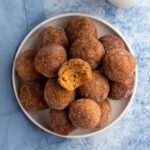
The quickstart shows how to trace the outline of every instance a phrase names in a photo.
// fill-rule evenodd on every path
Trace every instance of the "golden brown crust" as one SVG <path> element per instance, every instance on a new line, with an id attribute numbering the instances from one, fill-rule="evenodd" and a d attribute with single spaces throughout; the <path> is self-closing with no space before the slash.
<path id="1" fill-rule="evenodd" d="M 41 48 L 50 44 L 56 44 L 61 45 L 66 48 L 68 45 L 68 40 L 65 32 L 63 28 L 59 27 L 54 27 L 50 26 L 45 28 L 44 28 L 41 32 L 39 36 L 40 48 L 41 46 Z"/>
<path id="2" fill-rule="evenodd" d="M 75 41 L 72 45 L 69 52 L 71 58 L 80 58 L 84 60 L 89 63 L 92 69 L 95 69 L 99 64 L 105 52 L 103 46 L 98 40 L 93 37 L 82 37 L 76 40 Z"/>
<path id="3" fill-rule="evenodd" d="M 56 110 L 50 109 L 49 116 L 49 123 L 50 129 L 59 134 L 66 135 L 68 134 L 75 129 L 71 123 L 68 116 L 67 115 L 66 111 L 64 110 Z"/>
<path id="4" fill-rule="evenodd" d="M 102 128 L 106 126 L 108 123 L 111 117 L 112 112 L 112 108 L 108 100 L 107 99 L 105 100 L 104 101 L 99 103 L 99 104 L 101 111 L 101 115 L 102 113 L 100 121 L 97 126 L 98 127 Z"/>
<path id="5" fill-rule="evenodd" d="M 82 36 L 92 36 L 96 38 L 97 38 L 97 30 L 94 24 L 87 18 L 80 16 L 76 16 L 78 17 L 74 17 L 71 21 L 69 21 L 65 29 L 66 33 L 68 38 L 71 43 L 78 38 Z"/>
<path id="6" fill-rule="evenodd" d="M 98 104 L 92 100 L 88 99 L 80 99 L 75 101 L 70 105 L 69 110 L 69 117 L 72 123 L 75 127 L 88 128 L 94 128 L 96 127 L 100 120 L 101 114 L 100 108 Z"/>
<path id="7" fill-rule="evenodd" d="M 27 82 L 22 85 L 20 89 L 20 100 L 24 108 L 28 111 L 35 111 L 35 112 L 46 109 L 47 107 L 48 109 L 48 107 L 44 99 L 44 96 L 43 87 L 39 81 L 33 81 L 31 82 Z"/>
<path id="8" fill-rule="evenodd" d="M 34 59 L 37 52 L 38 51 L 32 50 L 27 50 L 23 52 L 17 57 L 15 66 L 16 70 L 20 77 L 28 81 L 30 81 L 35 80 L 40 78 L 40 75 L 36 70 L 34 66 Z"/>
<path id="9" fill-rule="evenodd" d="M 118 100 L 126 98 L 130 96 L 133 90 L 134 85 L 135 81 L 135 74 L 133 74 L 122 83 L 116 82 L 110 82 L 110 91 L 109 96 L 111 99 Z"/>
<path id="10" fill-rule="evenodd" d="M 51 44 L 48 46 L 44 47 L 40 50 L 38 52 L 35 58 L 34 62 L 36 70 L 43 75 L 49 78 L 51 78 L 57 76 L 58 71 L 60 67 L 67 59 L 67 55 L 65 49 L 60 45 L 55 44 Z"/>
<path id="11" fill-rule="evenodd" d="M 89 81 L 88 81 L 84 84 L 80 86 L 78 90 L 81 97 L 86 98 L 92 99 L 93 100 L 97 102 L 99 102 L 105 100 L 107 98 L 109 91 L 109 84 L 107 78 L 106 78 L 98 71 L 93 71 L 92 75 L 92 79 Z"/>
<path id="12" fill-rule="evenodd" d="M 81 59 L 70 59 L 70 60 L 63 64 L 60 69 L 58 74 L 59 76 L 58 80 L 60 85 L 66 89 L 70 91 L 73 91 L 74 90 L 81 85 L 84 84 L 84 83 L 92 78 L 92 72 L 89 64 L 83 60 Z"/>
<path id="13" fill-rule="evenodd" d="M 49 79 L 46 83 L 44 93 L 44 97 L 47 103 L 50 108 L 60 110 L 65 109 L 74 99 L 75 101 L 75 91 L 71 92 L 66 90 L 59 85 L 57 79 Z"/>
<path id="14" fill-rule="evenodd" d="M 103 44 L 105 51 L 111 50 L 112 49 L 121 48 L 122 49 L 126 49 L 126 48 L 125 44 L 122 39 L 117 36 L 113 35 L 105 35 L 98 40 Z"/>
<path id="15" fill-rule="evenodd" d="M 136 66 L 136 61 L 133 55 L 129 52 L 123 49 L 112 49 L 111 51 L 107 51 L 103 59 L 103 70 L 106 76 L 111 80 L 117 82 L 122 82 L 128 78 L 135 70 Z"/>

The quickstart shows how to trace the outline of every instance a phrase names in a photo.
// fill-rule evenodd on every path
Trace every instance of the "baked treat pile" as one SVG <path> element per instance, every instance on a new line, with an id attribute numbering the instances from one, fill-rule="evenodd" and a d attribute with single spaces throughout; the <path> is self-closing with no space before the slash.
<path id="1" fill-rule="evenodd" d="M 68 134 L 77 128 L 87 128 L 85 129 L 101 128 L 105 127 L 109 122 L 113 111 L 108 97 L 114 100 L 120 100 L 128 98 L 132 93 L 134 87 L 136 62 L 135 58 L 128 50 L 123 40 L 119 37 L 115 35 L 105 35 L 98 39 L 97 29 L 93 22 L 87 18 L 78 16 L 68 22 L 65 28 L 50 26 L 43 29 L 39 35 L 38 43 L 41 47 L 37 50 L 29 49 L 21 53 L 16 60 L 16 70 L 23 82 L 20 88 L 19 94 L 21 103 L 27 111 L 33 111 L 35 112 L 44 110 L 49 108 L 49 126 L 51 130 L 59 134 L 67 135 Z"/>

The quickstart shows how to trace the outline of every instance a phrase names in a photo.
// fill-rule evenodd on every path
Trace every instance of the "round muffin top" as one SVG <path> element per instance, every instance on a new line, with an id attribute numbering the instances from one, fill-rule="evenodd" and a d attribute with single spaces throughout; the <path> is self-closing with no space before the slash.
<path id="1" fill-rule="evenodd" d="M 56 44 L 61 45 L 66 48 L 68 45 L 68 40 L 65 32 L 63 28 L 59 27 L 54 27 L 50 26 L 45 28 L 44 28 L 41 32 L 39 36 L 40 48 L 41 46 L 41 48 L 50 44 Z"/>
<path id="2" fill-rule="evenodd" d="M 112 108 L 109 101 L 107 99 L 105 100 L 104 101 L 99 103 L 99 104 L 101 111 L 101 117 L 100 121 L 97 126 L 98 127 L 102 128 L 106 126 L 108 123 L 110 119 L 112 112 Z"/>
<path id="3" fill-rule="evenodd" d="M 99 40 L 103 45 L 105 50 L 107 51 L 113 49 L 119 48 L 123 49 L 127 49 L 126 48 L 125 44 L 122 39 L 115 35 L 106 35 L 102 36 Z"/>
<path id="4" fill-rule="evenodd" d="M 47 103 L 50 108 L 60 110 L 65 109 L 74 99 L 75 101 L 75 95 L 76 95 L 75 91 L 68 91 L 60 86 L 58 83 L 57 79 L 49 79 L 46 83 L 44 93 L 44 97 Z"/>
<path id="5" fill-rule="evenodd" d="M 49 125 L 51 130 L 59 134 L 66 135 L 70 133 L 71 131 L 75 129 L 75 126 L 74 128 L 70 121 L 66 111 L 64 110 L 56 110 L 50 109 L 49 114 Z"/>
<path id="6" fill-rule="evenodd" d="M 101 111 L 99 105 L 95 102 L 93 100 L 87 99 L 81 99 L 77 100 L 72 103 L 71 104 L 69 108 L 69 116 L 72 123 L 75 127 L 88 128 L 95 128 L 99 122 L 100 120 L 101 115 Z"/>
<path id="7" fill-rule="evenodd" d="M 88 81 L 84 84 L 79 87 L 78 90 L 79 93 L 81 97 L 86 98 L 92 99 L 93 100 L 97 102 L 98 102 L 102 101 L 106 99 L 109 93 L 109 84 L 107 78 L 106 78 L 98 71 L 93 71 L 92 75 L 92 79 Z"/>
<path id="8" fill-rule="evenodd" d="M 126 79 L 123 83 L 115 82 L 111 81 L 113 82 L 110 82 L 110 89 L 109 96 L 111 99 L 118 100 L 128 98 L 131 94 L 132 93 L 135 81 L 135 75 L 134 72 L 131 76 Z"/>
<path id="9" fill-rule="evenodd" d="M 67 59 L 67 55 L 65 49 L 60 45 L 55 44 L 51 44 L 47 46 L 46 46 L 39 50 L 35 58 L 34 62 L 36 70 L 40 73 L 46 77 L 50 78 L 55 77 L 57 76 L 58 72 L 58 71 L 61 66 Z"/>
<path id="10" fill-rule="evenodd" d="M 89 63 L 92 69 L 94 69 L 99 65 L 102 58 L 105 52 L 105 51 L 102 44 L 96 39 L 95 38 L 90 36 L 91 37 L 87 37 L 83 36 L 85 37 L 81 37 L 76 40 L 75 41 L 72 45 L 69 52 L 71 58 L 80 58 L 84 60 Z"/>
<path id="11" fill-rule="evenodd" d="M 36 55 L 37 51 L 33 50 L 29 50 L 31 49 L 27 50 L 23 52 L 17 57 L 15 67 L 18 74 L 22 79 L 24 79 L 28 81 L 32 81 L 40 78 L 40 74 L 36 71 L 34 64 L 34 59 Z"/>
<path id="12" fill-rule="evenodd" d="M 96 38 L 97 38 L 97 30 L 95 26 L 88 18 L 80 16 L 76 16 L 78 17 L 74 17 L 71 21 L 69 21 L 65 29 L 66 33 L 68 38 L 71 43 L 78 38 L 84 36 L 89 37 L 87 36 L 92 36 Z"/>
<path id="13" fill-rule="evenodd" d="M 42 86 L 41 82 L 37 81 L 34 81 L 30 82 L 26 82 L 23 84 L 22 85 L 20 89 L 20 95 L 19 93 L 21 103 L 23 104 L 24 108 L 28 111 L 35 111 L 35 112 L 46 109 L 47 107 L 48 109 L 48 107 L 44 99 L 43 84 Z"/>
<path id="14" fill-rule="evenodd" d="M 134 56 L 129 52 L 123 49 L 114 49 L 110 51 L 107 51 L 103 59 L 103 70 L 106 76 L 111 80 L 117 82 L 122 82 L 128 78 L 135 70 L 136 66 L 136 62 Z"/>

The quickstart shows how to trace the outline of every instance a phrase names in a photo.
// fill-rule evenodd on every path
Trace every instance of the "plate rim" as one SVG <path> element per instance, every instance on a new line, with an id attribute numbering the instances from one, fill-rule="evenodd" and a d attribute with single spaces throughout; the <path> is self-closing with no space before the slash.
<path id="1" fill-rule="evenodd" d="M 24 108 L 21 103 L 19 99 L 15 85 L 15 61 L 22 48 L 24 44 L 33 32 L 42 26 L 50 21 L 64 17 L 78 16 L 82 16 L 93 19 L 97 21 L 102 23 L 110 28 L 121 37 L 127 46 L 130 52 L 135 56 L 135 55 L 130 45 L 121 32 L 108 22 L 98 17 L 91 15 L 83 13 L 66 13 L 58 15 L 49 18 L 42 22 L 36 26 L 25 36 L 20 45 L 16 51 L 15 56 L 13 60 L 12 71 L 12 85 L 14 93 L 14 94 L 19 105 L 22 110 L 27 118 L 38 127 L 46 132 L 59 137 L 68 138 L 76 139 L 79 138 L 83 138 L 91 136 L 104 132 L 110 128 L 120 120 L 127 111 L 131 105 L 132 102 L 136 92 L 137 87 L 138 75 L 138 68 L 136 65 L 135 74 L 135 83 L 134 87 L 133 92 L 127 105 L 119 116 L 111 123 L 107 126 L 97 131 L 90 133 L 89 133 L 82 135 L 61 135 L 56 133 L 52 131 L 47 129 L 34 120 L 30 115 Z"/>

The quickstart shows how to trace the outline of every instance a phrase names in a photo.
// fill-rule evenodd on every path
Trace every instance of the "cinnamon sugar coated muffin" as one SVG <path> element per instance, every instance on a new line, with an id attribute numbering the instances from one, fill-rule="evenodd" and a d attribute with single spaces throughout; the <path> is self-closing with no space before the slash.
<path id="1" fill-rule="evenodd" d="M 123 49 L 127 49 L 126 48 L 125 44 L 122 39 L 115 35 L 106 35 L 102 36 L 99 40 L 103 45 L 105 50 L 107 51 L 113 49 L 119 48 Z"/>
<path id="2" fill-rule="evenodd" d="M 109 96 L 111 99 L 118 100 L 126 98 L 128 98 L 131 94 L 132 93 L 135 81 L 135 74 L 133 74 L 122 83 L 116 82 L 111 82 L 110 85 L 110 91 Z"/>
<path id="3" fill-rule="evenodd" d="M 51 78 L 57 76 L 58 72 L 58 71 L 60 67 L 67 59 L 67 55 L 65 50 L 61 45 L 53 44 L 49 44 L 51 45 L 46 46 L 39 50 L 35 58 L 34 62 L 36 70 L 40 73 L 46 77 Z"/>
<path id="4" fill-rule="evenodd" d="M 68 45 L 68 40 L 65 32 L 63 28 L 59 27 L 54 27 L 50 26 L 45 28 L 44 28 L 41 32 L 39 36 L 40 48 L 41 46 L 41 48 L 50 44 L 56 44 L 61 45 L 66 48 Z"/>
<path id="5" fill-rule="evenodd" d="M 69 117 L 72 123 L 75 127 L 88 128 L 86 129 L 91 128 L 95 128 L 99 122 L 101 117 L 101 112 L 100 108 L 98 104 L 92 100 L 88 99 L 80 99 L 78 100 L 77 100 L 72 103 L 71 104 L 69 108 Z"/>
<path id="6" fill-rule="evenodd" d="M 89 64 L 83 60 L 81 59 L 70 59 L 70 60 L 63 64 L 60 69 L 58 74 L 59 76 L 58 80 L 60 85 L 64 88 L 69 91 L 73 91 L 74 90 L 81 85 L 84 84 L 84 83 L 92 78 L 92 72 Z"/>
<path id="7" fill-rule="evenodd" d="M 36 55 L 37 51 L 33 50 L 27 50 L 25 51 L 20 54 L 19 55 L 16 60 L 15 68 L 18 74 L 21 78 L 26 80 L 29 81 L 35 80 L 39 78 L 40 78 L 40 76 L 38 72 L 36 70 L 34 66 L 34 59 Z"/>
<path id="8" fill-rule="evenodd" d="M 86 82 L 85 84 L 81 85 L 78 89 L 78 91 L 81 97 L 86 98 L 92 99 L 93 100 L 97 102 L 103 101 L 103 100 L 107 98 L 109 91 L 109 84 L 107 78 L 106 78 L 98 71 L 93 71 L 92 75 L 92 79 L 91 80 Z"/>
<path id="9" fill-rule="evenodd" d="M 47 103 L 50 108 L 60 110 L 65 109 L 74 99 L 75 101 L 75 91 L 71 92 L 72 91 L 68 91 L 61 87 L 58 83 L 57 79 L 49 79 L 46 83 L 44 93 L 44 97 Z"/>
<path id="10" fill-rule="evenodd" d="M 51 130 L 59 134 L 66 135 L 70 133 L 70 132 L 74 130 L 74 128 L 70 121 L 68 116 L 65 110 L 56 110 L 50 109 L 49 116 L 49 125 Z"/>
<path id="11" fill-rule="evenodd" d="M 30 82 L 27 82 L 22 85 L 20 89 L 20 100 L 24 108 L 28 111 L 36 111 L 34 112 L 38 111 L 43 110 L 47 108 L 48 108 L 48 107 L 44 99 L 44 94 L 43 85 L 38 81 L 34 81 Z"/>
<path id="12" fill-rule="evenodd" d="M 108 123 L 111 117 L 112 112 L 112 108 L 108 100 L 107 99 L 105 100 L 104 101 L 99 103 L 99 104 L 101 111 L 101 117 L 100 121 L 97 126 L 98 127 L 102 128 L 106 126 Z"/>
<path id="13" fill-rule="evenodd" d="M 136 61 L 133 55 L 129 52 L 123 49 L 112 49 L 111 51 L 107 51 L 103 59 L 103 70 L 106 76 L 111 80 L 117 82 L 122 82 L 128 78 L 135 70 L 136 66 Z"/>
<path id="14" fill-rule="evenodd" d="M 95 26 L 92 22 L 92 21 L 85 17 L 81 16 L 77 16 L 75 17 L 71 20 L 68 23 L 65 29 L 66 33 L 68 38 L 71 43 L 78 38 L 82 36 L 92 36 L 96 38 L 97 38 L 97 30 Z"/>
<path id="15" fill-rule="evenodd" d="M 76 40 L 75 41 L 72 45 L 69 52 L 71 58 L 80 58 L 86 61 L 90 64 L 91 68 L 94 69 L 98 66 L 105 52 L 103 46 L 98 40 L 93 37 L 82 37 Z"/>

